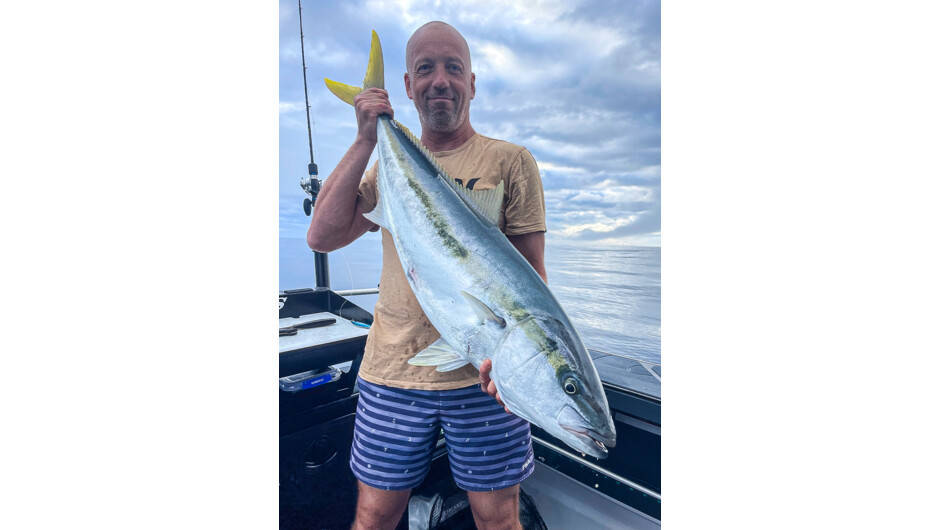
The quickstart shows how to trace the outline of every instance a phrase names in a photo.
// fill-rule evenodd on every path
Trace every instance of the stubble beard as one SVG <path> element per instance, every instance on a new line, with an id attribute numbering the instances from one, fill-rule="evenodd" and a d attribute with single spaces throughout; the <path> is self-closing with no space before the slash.
<path id="1" fill-rule="evenodd" d="M 448 109 L 433 110 L 425 106 L 424 110 L 419 113 L 423 127 L 430 129 L 436 132 L 452 133 L 458 129 L 462 122 L 459 109 L 447 110 Z"/>

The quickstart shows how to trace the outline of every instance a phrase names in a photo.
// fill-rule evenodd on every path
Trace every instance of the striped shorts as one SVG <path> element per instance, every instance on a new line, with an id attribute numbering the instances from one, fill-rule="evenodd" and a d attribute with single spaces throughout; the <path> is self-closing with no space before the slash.
<path id="1" fill-rule="evenodd" d="M 359 378 L 358 382 L 360 391 L 350 463 L 353 474 L 364 483 L 377 489 L 398 490 L 416 488 L 427 475 L 439 433 L 443 430 L 453 477 L 460 488 L 469 491 L 491 491 L 519 484 L 532 473 L 534 467 L 529 422 L 508 413 L 477 385 L 460 389 L 438 391 L 398 389 L 370 383 Z"/>

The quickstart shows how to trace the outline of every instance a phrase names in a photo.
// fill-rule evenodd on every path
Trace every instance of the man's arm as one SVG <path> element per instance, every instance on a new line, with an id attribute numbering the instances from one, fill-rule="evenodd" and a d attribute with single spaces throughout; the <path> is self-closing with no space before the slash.
<path id="1" fill-rule="evenodd" d="M 357 204 L 359 184 L 377 142 L 376 131 L 377 117 L 382 114 L 393 115 L 387 92 L 373 87 L 355 97 L 355 108 L 359 130 L 355 141 L 325 182 L 317 197 L 307 236 L 308 246 L 315 251 L 328 252 L 347 245 L 375 226 L 372 222 L 362 216 L 363 211 Z"/>
<path id="2" fill-rule="evenodd" d="M 545 232 L 532 232 L 526 234 L 507 236 L 507 238 L 526 260 L 532 265 L 535 270 L 547 284 L 547 274 L 545 270 L 544 258 L 545 236 Z"/>

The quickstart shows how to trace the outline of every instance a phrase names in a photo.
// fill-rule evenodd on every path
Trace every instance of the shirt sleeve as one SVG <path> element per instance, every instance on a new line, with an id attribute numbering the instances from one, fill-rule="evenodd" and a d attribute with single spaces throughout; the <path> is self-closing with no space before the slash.
<path id="1" fill-rule="evenodd" d="M 363 177 L 360 182 L 357 195 L 357 207 L 361 208 L 362 212 L 367 213 L 372 211 L 376 207 L 378 199 L 377 182 L 377 169 L 378 161 L 371 168 L 367 169 Z M 377 226 L 370 230 L 372 232 L 376 231 L 380 228 Z"/>
<path id="2" fill-rule="evenodd" d="M 505 220 L 504 232 L 507 236 L 546 231 L 544 195 L 541 178 L 537 165 L 532 155 L 527 149 L 523 148 L 516 157 L 511 164 L 507 181 L 507 188 L 508 200 L 505 204 L 504 216 Z"/>

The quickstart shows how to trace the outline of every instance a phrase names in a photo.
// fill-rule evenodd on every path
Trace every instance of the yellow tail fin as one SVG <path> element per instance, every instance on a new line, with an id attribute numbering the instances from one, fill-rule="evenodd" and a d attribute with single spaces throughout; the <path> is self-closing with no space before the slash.
<path id="1" fill-rule="evenodd" d="M 351 105 L 354 105 L 354 97 L 365 89 L 375 87 L 384 89 L 384 64 L 381 46 L 377 33 L 373 29 L 369 60 L 366 75 L 363 81 L 363 87 L 356 87 L 326 79 L 325 82 L 328 89 L 339 98 Z"/>

